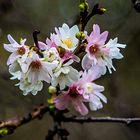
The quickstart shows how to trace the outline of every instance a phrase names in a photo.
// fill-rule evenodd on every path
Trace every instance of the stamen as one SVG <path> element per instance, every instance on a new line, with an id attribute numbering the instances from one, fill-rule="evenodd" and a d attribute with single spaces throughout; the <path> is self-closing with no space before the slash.
<path id="1" fill-rule="evenodd" d="M 72 40 L 69 38 L 68 38 L 62 42 L 66 45 L 67 45 L 68 48 L 72 48 L 73 44 Z"/>
<path id="2" fill-rule="evenodd" d="M 91 54 L 95 54 L 99 49 L 97 45 L 92 45 L 89 49 L 89 50 Z"/>
<path id="3" fill-rule="evenodd" d="M 41 67 L 42 66 L 40 61 L 36 60 L 37 61 L 33 61 L 30 65 L 32 69 L 39 70 Z"/>
<path id="4" fill-rule="evenodd" d="M 24 55 L 26 50 L 25 49 L 24 47 L 20 47 L 17 51 L 19 55 Z"/>
<path id="5" fill-rule="evenodd" d="M 79 96 L 79 94 L 76 88 L 77 87 L 74 87 L 70 89 L 70 94 L 69 92 L 70 97 L 75 98 Z"/>
<path id="6" fill-rule="evenodd" d="M 57 49 L 59 53 L 59 55 L 62 59 L 64 57 L 65 53 L 65 49 L 61 47 L 57 47 L 59 48 Z"/>

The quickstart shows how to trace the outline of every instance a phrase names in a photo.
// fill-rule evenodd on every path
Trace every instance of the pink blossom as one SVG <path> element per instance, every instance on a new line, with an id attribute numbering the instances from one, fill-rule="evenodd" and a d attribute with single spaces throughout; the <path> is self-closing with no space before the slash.
<path id="1" fill-rule="evenodd" d="M 58 35 L 53 33 L 51 33 L 50 38 L 51 39 L 47 38 L 46 40 L 46 44 L 50 47 L 54 47 L 56 48 L 59 47 L 55 44 L 59 43 L 58 40 Z"/>
<path id="2" fill-rule="evenodd" d="M 87 36 L 87 45 L 86 50 L 87 54 L 83 57 L 82 62 L 82 68 L 85 70 L 87 70 L 91 68 L 92 67 L 96 67 L 97 64 L 102 70 L 102 75 L 104 75 L 108 69 L 110 73 L 112 73 L 111 69 L 116 70 L 113 65 L 112 63 L 112 59 L 120 59 L 124 56 L 120 53 L 120 49 L 118 48 L 125 48 L 126 45 L 125 44 L 121 44 L 117 43 L 117 39 L 116 37 L 113 41 L 112 39 L 106 44 L 105 44 L 108 34 L 108 32 L 106 31 L 100 34 L 100 29 L 98 25 L 93 25 L 93 30 L 89 36 Z"/>
<path id="3" fill-rule="evenodd" d="M 93 25 L 93 30 L 89 36 L 87 36 L 87 39 L 86 37 L 88 43 L 86 49 L 87 54 L 89 58 L 89 59 L 93 60 L 96 65 L 97 62 L 99 57 L 101 57 L 102 53 L 108 54 L 109 53 L 109 49 L 108 48 L 104 48 L 103 45 L 104 45 L 108 35 L 108 32 L 106 31 L 100 34 L 100 29 L 98 25 L 96 24 Z"/>
<path id="4" fill-rule="evenodd" d="M 61 57 L 63 63 L 64 62 L 71 59 L 72 60 L 76 62 L 80 62 L 80 58 L 78 56 L 74 55 L 74 53 L 70 51 L 67 50 L 66 49 L 64 53 Z"/>
<path id="5" fill-rule="evenodd" d="M 87 108 L 84 104 L 83 101 L 84 103 L 84 99 L 82 95 L 80 94 L 79 93 L 77 87 L 73 86 L 71 86 L 67 91 L 63 91 L 60 95 L 55 98 L 54 101 L 57 109 L 58 108 L 59 110 L 63 110 L 67 108 L 69 107 L 67 106 L 73 105 L 73 106 L 77 112 L 78 112 L 82 115 L 86 115 L 88 113 L 88 109 Z"/>
<path id="6" fill-rule="evenodd" d="M 80 114 L 85 115 L 89 112 L 84 104 L 85 102 L 89 102 L 90 109 L 93 110 L 101 109 L 103 106 L 101 100 L 106 103 L 107 101 L 106 97 L 102 94 L 100 92 L 104 91 L 104 87 L 93 83 L 93 80 L 95 80 L 101 76 L 101 73 L 100 68 L 96 67 L 94 68 L 93 68 L 87 72 L 86 71 L 83 73 L 81 78 L 76 82 L 72 83 L 67 91 L 64 91 L 57 96 L 54 101 L 57 108 L 61 110 L 65 109 L 70 105 L 72 104 L 74 106 L 75 110 L 79 112 Z"/>

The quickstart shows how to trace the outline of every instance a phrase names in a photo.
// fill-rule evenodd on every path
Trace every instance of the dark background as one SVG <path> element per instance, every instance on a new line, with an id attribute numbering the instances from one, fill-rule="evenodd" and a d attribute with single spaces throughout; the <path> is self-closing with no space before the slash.
<path id="1" fill-rule="evenodd" d="M 3 43 L 8 43 L 7 38 L 7 34 L 11 34 L 18 42 L 22 36 L 22 38 L 27 38 L 27 42 L 33 44 L 32 33 L 33 29 L 39 29 L 41 32 L 39 39 L 44 41 L 47 36 L 49 37 L 50 32 L 54 32 L 54 27 L 58 27 L 65 23 L 71 25 L 75 22 L 78 15 L 78 0 L 0 0 L 0 120 L 16 116 L 22 116 L 31 111 L 34 105 L 46 102 L 47 98 L 47 88 L 44 88 L 43 92 L 39 92 L 36 96 L 28 95 L 30 96 L 23 96 L 21 91 L 13 85 L 18 82 L 9 80 L 10 77 L 6 63 L 9 53 L 3 49 Z M 129 117 L 140 117 L 140 54 L 139 56 L 140 48 L 140 14 L 136 12 L 131 1 L 132 0 L 89 0 L 92 8 L 93 3 L 99 2 L 103 7 L 107 8 L 107 13 L 102 16 L 97 16 L 92 19 L 87 26 L 89 32 L 92 28 L 93 23 L 99 24 L 102 30 L 108 30 L 110 34 L 109 37 L 112 38 L 118 37 L 120 43 L 124 43 L 127 44 L 127 48 L 122 51 L 125 59 L 114 61 L 117 71 L 111 75 L 107 74 L 102 79 L 96 82 L 105 86 L 105 95 L 108 99 L 108 104 L 104 105 L 104 109 L 89 114 L 95 116 Z M 122 140 L 140 140 L 140 124 L 134 124 L 128 127 L 122 124 L 108 123 L 93 123 L 80 125 L 78 124 L 71 123 L 63 125 L 71 132 L 69 139 L 76 140 Z M 36 120 L 26 125 L 21 127 L 12 135 L 2 138 L 2 140 L 44 140 L 48 129 L 52 127 L 52 121 L 49 115 L 45 115 L 43 120 L 41 121 Z"/>

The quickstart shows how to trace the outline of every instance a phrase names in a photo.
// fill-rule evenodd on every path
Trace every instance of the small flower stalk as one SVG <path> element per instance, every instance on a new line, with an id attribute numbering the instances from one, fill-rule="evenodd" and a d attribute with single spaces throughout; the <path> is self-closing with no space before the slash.
<path id="1" fill-rule="evenodd" d="M 10 35 L 6 36 L 8 37 L 9 44 L 4 44 L 4 49 L 10 53 L 7 63 L 12 80 L 17 79 L 18 83 L 16 84 L 23 93 L 23 95 L 31 94 L 35 95 L 43 89 L 44 83 L 48 83 L 48 92 L 51 97 L 47 100 L 51 110 L 57 109 L 60 110 L 70 109 L 72 107 L 78 112 L 82 115 L 88 114 L 89 110 L 94 111 L 103 108 L 104 103 L 107 103 L 107 99 L 103 93 L 105 89 L 103 86 L 96 84 L 96 80 L 105 75 L 108 71 L 111 75 L 111 73 L 116 70 L 113 64 L 113 59 L 122 59 L 123 57 L 121 50 L 127 45 L 118 43 L 118 38 L 108 39 L 108 31 L 101 32 L 100 28 L 98 24 L 93 24 L 93 29 L 89 34 L 87 31 L 79 29 L 77 25 L 70 27 L 65 23 L 60 27 L 55 27 L 55 32 L 50 34 L 50 37 L 47 37 L 45 42 L 39 41 L 35 42 L 35 44 L 31 45 L 26 45 L 26 39 L 22 39 L 18 42 Z M 88 3 L 85 1 L 80 1 L 79 7 L 81 12 L 86 11 L 89 9 Z M 99 11 L 103 14 L 107 9 L 97 7 Z M 79 54 L 83 54 L 81 58 Z"/>

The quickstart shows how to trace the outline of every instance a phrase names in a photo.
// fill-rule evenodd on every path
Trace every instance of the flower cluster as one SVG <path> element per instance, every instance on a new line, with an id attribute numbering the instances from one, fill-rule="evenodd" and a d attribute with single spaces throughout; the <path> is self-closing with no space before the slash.
<path id="1" fill-rule="evenodd" d="M 55 33 L 50 34 L 50 38 L 47 38 L 45 43 L 38 41 L 38 45 L 26 45 L 26 39 L 21 39 L 19 44 L 8 34 L 8 39 L 11 44 L 4 44 L 4 48 L 11 53 L 10 57 L 8 59 L 7 64 L 9 67 L 9 71 L 12 76 L 11 80 L 12 79 L 16 79 L 20 81 L 16 85 L 22 90 L 24 95 L 31 93 L 35 95 L 42 90 L 43 86 L 43 82 L 48 83 L 51 87 L 55 88 L 53 98 L 53 103 L 57 109 L 62 110 L 67 108 L 72 105 L 80 114 L 85 115 L 88 113 L 87 103 L 89 103 L 89 108 L 92 110 L 97 110 L 102 108 L 103 106 L 102 102 L 107 103 L 107 99 L 102 93 L 105 87 L 95 84 L 95 80 L 99 78 L 106 73 L 108 69 L 111 74 L 113 69 L 114 71 L 115 69 L 112 63 L 112 59 L 120 59 L 124 56 L 120 52 L 120 48 L 125 48 L 126 45 L 121 44 L 117 43 L 118 39 L 111 39 L 106 43 L 108 32 L 106 31 L 100 34 L 100 27 L 96 24 L 93 25 L 93 31 L 88 35 L 86 31 L 84 32 L 80 32 L 77 25 L 70 28 L 66 23 L 61 26 L 63 27 L 55 28 Z M 74 63 L 81 64 L 82 70 L 78 71 L 78 69 L 73 65 Z M 83 59 L 78 57 L 78 56 L 82 52 L 84 55 Z M 82 40 L 80 37 L 81 33 L 83 35 Z"/>

